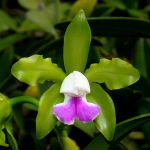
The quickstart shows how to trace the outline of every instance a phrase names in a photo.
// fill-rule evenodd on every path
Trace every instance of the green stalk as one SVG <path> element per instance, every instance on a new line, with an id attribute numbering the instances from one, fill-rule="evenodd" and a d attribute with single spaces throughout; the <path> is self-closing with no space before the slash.
<path id="1" fill-rule="evenodd" d="M 20 96 L 18 97 L 12 98 L 8 100 L 9 105 L 12 107 L 18 104 L 23 103 L 28 103 L 32 104 L 37 107 L 39 106 L 39 101 L 36 99 L 32 97 L 26 96 Z"/>
<path id="2" fill-rule="evenodd" d="M 67 125 L 66 124 L 60 123 L 60 125 L 56 125 L 55 128 L 55 130 L 59 137 L 68 137 L 68 135 L 66 131 L 66 130 Z"/>

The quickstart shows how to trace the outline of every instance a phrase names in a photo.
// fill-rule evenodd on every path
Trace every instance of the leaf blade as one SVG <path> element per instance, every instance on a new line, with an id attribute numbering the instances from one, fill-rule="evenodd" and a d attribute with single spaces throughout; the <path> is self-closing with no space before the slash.
<path id="1" fill-rule="evenodd" d="M 149 121 L 150 121 L 150 114 L 142 114 L 144 115 L 140 115 L 129 119 L 122 122 L 118 124 L 117 125 L 115 133 L 114 138 L 113 140 L 108 142 L 102 135 L 103 134 L 101 134 L 92 141 L 85 149 L 86 150 L 93 150 L 93 149 L 97 150 L 99 149 L 104 150 L 109 149 L 107 150 L 112 150 L 124 137 L 137 128 L 143 124 Z"/>
<path id="2" fill-rule="evenodd" d="M 132 18 L 126 17 L 93 17 L 95 18 L 91 18 L 87 19 L 88 23 L 89 23 L 91 30 L 93 36 L 103 36 L 120 37 L 141 37 L 150 38 L 150 35 L 148 34 L 150 31 L 150 22 L 145 20 Z M 61 22 L 55 25 L 56 28 L 61 30 L 65 31 L 70 22 L 71 21 L 63 21 L 65 22 Z M 110 25 L 111 23 L 111 27 Z"/>
<path id="3" fill-rule="evenodd" d="M 16 140 L 13 135 L 12 124 L 12 113 L 8 118 L 6 122 L 6 126 L 7 136 L 9 143 L 11 146 L 13 150 L 18 150 L 18 146 Z"/>
<path id="4" fill-rule="evenodd" d="M 0 9 L 0 25 L 2 22 L 2 26 L 4 24 L 5 25 L 11 29 L 15 31 L 17 31 L 17 25 L 15 21 L 13 21 L 15 20 L 11 18 L 7 13 Z M 4 20 L 4 18 L 5 18 L 5 19 Z"/>
<path id="5" fill-rule="evenodd" d="M 26 35 L 22 34 L 13 34 L 15 35 L 10 35 L 6 37 L 4 37 L 4 38 L 0 40 L 0 51 L 1 51 L 11 45 L 15 43 L 24 39 L 25 37 L 26 39 Z"/>

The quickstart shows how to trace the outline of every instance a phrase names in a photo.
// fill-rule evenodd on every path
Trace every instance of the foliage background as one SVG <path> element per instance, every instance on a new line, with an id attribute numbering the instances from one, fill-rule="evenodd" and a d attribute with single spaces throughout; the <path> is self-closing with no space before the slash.
<path id="1" fill-rule="evenodd" d="M 114 102 L 116 110 L 117 123 L 140 114 L 147 114 L 150 110 L 150 65 L 150 24 L 149 20 L 150 14 L 150 0 L 91 0 L 66 1 L 50 0 L 1 0 L 0 3 L 0 92 L 6 95 L 10 98 L 23 95 L 35 97 L 35 98 L 39 99 L 43 92 L 50 87 L 52 83 L 48 82 L 32 87 L 20 82 L 11 75 L 11 66 L 22 57 L 28 57 L 34 54 L 41 54 L 44 58 L 51 57 L 53 62 L 58 64 L 58 66 L 64 69 L 62 52 L 63 54 L 63 40 L 64 32 L 69 22 L 62 22 L 73 18 L 80 9 L 84 9 L 85 13 L 89 20 L 89 22 L 93 35 L 86 69 L 92 63 L 98 63 L 100 58 L 105 58 L 110 59 L 114 57 L 118 57 L 130 63 L 140 71 L 141 77 L 139 81 L 130 87 L 119 90 L 108 90 L 104 84 L 101 84 L 104 89 L 110 94 Z M 43 149 L 62 150 L 57 135 L 54 130 L 50 134 L 40 141 L 35 138 L 35 119 L 38 111 L 32 105 L 26 104 L 17 106 L 13 107 L 13 131 L 16 139 L 21 150 L 26 149 L 34 149 L 39 150 Z M 143 150 L 150 149 L 150 123 L 148 122 L 143 125 L 135 131 L 128 135 L 125 134 L 120 147 L 120 143 L 115 149 L 120 149 Z M 84 149 L 95 137 L 99 135 L 99 131 L 95 128 L 93 124 L 81 124 L 76 122 L 74 126 L 68 126 L 67 130 L 70 138 L 74 140 L 81 149 Z M 10 148 L 0 147 L 0 149 L 12 149 Z"/>

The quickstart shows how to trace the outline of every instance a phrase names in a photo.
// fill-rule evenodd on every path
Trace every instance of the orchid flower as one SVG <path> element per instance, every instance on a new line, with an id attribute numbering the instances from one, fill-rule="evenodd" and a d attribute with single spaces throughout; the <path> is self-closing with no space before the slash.
<path id="1" fill-rule="evenodd" d="M 66 73 L 60 68 L 55 64 L 53 64 L 50 58 L 43 59 L 43 56 L 39 55 L 34 55 L 27 58 L 23 58 L 13 65 L 12 70 L 13 75 L 21 81 L 26 83 L 30 85 L 36 85 L 36 83 L 43 83 L 47 80 L 49 81 L 53 81 L 54 83 L 48 90 L 44 92 L 40 99 L 39 103 L 38 114 L 36 120 L 36 130 L 37 138 L 40 139 L 44 137 L 58 124 L 58 120 L 66 124 L 73 124 L 76 119 L 82 122 L 86 122 L 93 121 L 98 129 L 104 136 L 108 140 L 112 140 L 115 131 L 116 121 L 115 110 L 113 102 L 111 98 L 102 88 L 99 83 L 105 83 L 110 90 L 123 88 L 136 82 L 139 78 L 139 72 L 130 64 L 117 58 L 112 58 L 112 60 L 102 59 L 101 58 L 100 63 L 92 64 L 89 69 L 85 70 L 91 39 L 91 31 L 83 10 L 80 10 L 76 16 L 72 21 L 67 28 L 64 38 L 64 42 L 63 55 L 64 65 Z"/>
<path id="2" fill-rule="evenodd" d="M 64 123 L 67 124 L 73 124 L 75 119 L 80 120 L 78 121 L 86 122 L 93 121 L 99 113 L 100 108 L 99 106 L 92 103 L 88 103 L 86 98 L 86 94 L 90 93 L 90 86 L 88 81 L 86 77 L 81 73 L 77 71 L 74 71 L 68 75 L 63 81 L 60 89 L 60 93 L 64 93 L 65 98 L 63 103 L 57 104 L 53 106 L 53 112 L 58 119 L 59 120 Z"/>

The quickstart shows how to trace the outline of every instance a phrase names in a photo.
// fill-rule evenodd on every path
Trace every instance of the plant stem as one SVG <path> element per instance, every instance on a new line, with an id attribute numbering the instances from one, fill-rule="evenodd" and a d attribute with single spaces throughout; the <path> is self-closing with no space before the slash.
<path id="1" fill-rule="evenodd" d="M 15 105 L 22 103 L 28 103 L 33 104 L 33 105 L 38 107 L 39 105 L 39 101 L 36 99 L 32 97 L 26 96 L 21 96 L 13 98 L 12 98 L 8 100 L 9 105 L 12 107 Z"/>
<path id="2" fill-rule="evenodd" d="M 61 125 L 57 125 L 56 124 L 55 129 L 59 137 L 68 137 L 68 135 L 66 131 L 66 127 L 68 126 L 62 123 L 59 124 Z"/>

